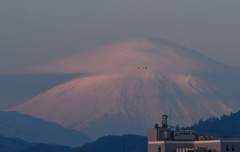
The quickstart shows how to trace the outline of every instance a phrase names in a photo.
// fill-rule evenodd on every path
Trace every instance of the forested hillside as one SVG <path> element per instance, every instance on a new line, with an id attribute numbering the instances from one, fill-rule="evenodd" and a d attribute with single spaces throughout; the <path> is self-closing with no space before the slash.
<path id="1" fill-rule="evenodd" d="M 175 129 L 180 130 L 178 129 L 187 130 L 196 130 L 197 132 L 197 134 L 206 134 L 211 135 L 215 137 L 225 136 L 232 137 L 240 137 L 240 111 L 239 111 L 235 113 L 231 113 L 228 117 L 228 115 L 224 115 L 219 118 L 214 117 L 208 118 L 210 119 L 204 120 L 200 119 L 199 121 L 192 126 L 188 127 L 180 128 L 178 127 Z"/>

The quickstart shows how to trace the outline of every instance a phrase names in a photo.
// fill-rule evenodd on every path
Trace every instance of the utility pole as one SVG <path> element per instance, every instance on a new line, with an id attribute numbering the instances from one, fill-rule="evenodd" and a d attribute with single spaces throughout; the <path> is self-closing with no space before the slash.
<path id="1" fill-rule="evenodd" d="M 123 144 L 124 148 L 124 150 L 123 148 L 124 152 L 125 152 L 125 134 L 123 135 L 124 141 L 124 146 Z"/>

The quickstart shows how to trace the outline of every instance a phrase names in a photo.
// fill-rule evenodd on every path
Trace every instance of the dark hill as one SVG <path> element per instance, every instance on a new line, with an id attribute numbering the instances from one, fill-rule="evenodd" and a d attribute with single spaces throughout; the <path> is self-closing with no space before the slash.
<path id="1" fill-rule="evenodd" d="M 125 142 L 125 151 L 128 152 L 147 152 L 147 137 L 140 136 L 136 135 L 127 135 L 123 136 L 105 136 L 98 139 L 97 141 L 90 143 L 78 148 L 74 148 L 73 151 L 74 152 L 115 152 L 123 152 L 124 150 L 124 140 Z"/>
<path id="2" fill-rule="evenodd" d="M 33 144 L 22 140 L 23 139 L 15 138 L 10 138 L 0 135 L 0 151 L 3 152 L 17 152 L 25 150 L 30 148 L 36 145 L 37 144 Z"/>
<path id="3" fill-rule="evenodd" d="M 196 122 L 193 126 L 181 128 L 183 130 L 196 130 L 197 132 L 197 134 L 206 134 L 211 135 L 215 137 L 227 136 L 232 137 L 240 137 L 240 111 L 239 111 L 235 113 L 231 113 L 228 117 L 228 115 L 224 115 L 219 118 L 213 117 L 210 118 L 206 120 L 205 121 L 201 119 L 200 119 L 197 124 Z"/>
<path id="4" fill-rule="evenodd" d="M 72 148 L 70 147 L 57 145 L 49 144 L 39 144 L 27 142 L 21 139 L 17 138 L 11 138 L 0 135 L 0 152 L 71 152 L 72 150 Z"/>
<path id="5" fill-rule="evenodd" d="M 74 147 L 81 146 L 86 143 L 92 141 L 89 137 L 79 131 L 74 130 L 65 128 L 62 126 L 54 122 L 50 122 L 39 119 L 28 115 L 24 115 L 16 112 L 0 112 L 0 134 L 1 134 L 8 137 L 15 137 L 20 138 L 26 141 L 34 143 L 41 143 L 54 144 L 70 146 Z"/>
<path id="6" fill-rule="evenodd" d="M 86 144 L 83 146 L 75 148 L 68 147 L 64 146 L 48 144 L 36 144 L 33 146 L 23 150 L 20 152 L 123 152 L 124 150 L 124 140 L 125 142 L 125 151 L 128 152 L 147 152 L 147 138 L 142 136 L 134 135 L 127 135 L 123 136 L 105 136 L 100 138 L 96 141 Z M 4 152 L 8 152 L 10 151 L 6 151 Z"/>
<path id="7" fill-rule="evenodd" d="M 72 152 L 72 148 L 70 147 L 57 145 L 45 144 L 37 144 L 37 145 L 26 150 L 20 151 L 23 152 Z"/>

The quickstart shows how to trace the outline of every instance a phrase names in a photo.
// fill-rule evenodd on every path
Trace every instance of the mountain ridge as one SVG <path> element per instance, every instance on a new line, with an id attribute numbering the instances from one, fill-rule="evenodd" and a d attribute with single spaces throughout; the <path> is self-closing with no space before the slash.
<path id="1" fill-rule="evenodd" d="M 35 118 L 29 115 L 21 114 L 17 112 L 4 112 L 0 111 L 0 134 L 1 134 L 8 137 L 15 137 L 34 143 L 41 143 L 58 144 L 72 146 L 80 146 L 86 143 L 91 141 L 91 139 L 83 133 L 82 133 L 78 131 L 65 128 L 55 122 L 48 122 L 38 118 Z"/>
<path id="2" fill-rule="evenodd" d="M 196 123 L 195 123 L 191 126 L 179 128 L 180 127 L 177 127 L 178 131 L 179 129 L 184 130 L 194 130 L 196 131 L 198 135 L 210 135 L 214 137 L 240 137 L 240 122 L 239 124 L 240 118 L 240 111 L 239 111 L 235 113 L 231 113 L 230 115 L 223 115 L 219 118 L 213 117 L 211 117 L 205 120 L 201 119 Z M 217 129 L 216 127 L 217 125 Z"/>
<path id="3" fill-rule="evenodd" d="M 120 136 L 112 135 L 100 137 L 100 138 L 92 142 L 87 143 L 79 147 L 73 147 L 73 148 L 65 146 L 48 144 L 42 144 L 36 143 L 34 144 L 26 142 L 20 139 L 4 137 L 0 135 L 0 152 L 10 152 L 14 151 L 31 152 L 41 151 L 48 152 L 92 152 L 97 151 L 101 152 L 102 151 L 106 152 L 117 151 L 123 151 L 124 147 L 124 140 L 125 142 L 125 150 L 135 152 L 147 152 L 147 137 L 136 135 L 132 135 L 127 134 Z M 240 111 L 228 115 L 224 115 L 219 118 L 212 117 L 206 120 L 200 119 L 198 122 L 191 126 L 182 128 L 176 127 L 176 130 L 195 130 L 198 135 L 212 135 L 218 139 L 224 137 L 224 138 L 235 137 L 240 137 L 239 127 Z M 219 128 L 216 130 L 216 126 Z"/>

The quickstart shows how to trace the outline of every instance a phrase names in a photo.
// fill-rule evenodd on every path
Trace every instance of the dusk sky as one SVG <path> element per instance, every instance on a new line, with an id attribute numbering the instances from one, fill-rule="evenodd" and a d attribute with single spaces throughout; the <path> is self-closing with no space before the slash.
<path id="1" fill-rule="evenodd" d="M 185 0 L 116 0 L 112 1 L 108 0 L 52 0 L 48 1 L 44 0 L 0 0 L 0 69 L 8 69 L 14 67 L 36 64 L 60 58 L 80 52 L 85 51 L 120 40 L 132 38 L 149 37 L 160 38 L 174 42 L 195 50 L 215 60 L 234 66 L 240 67 L 240 44 L 239 46 L 240 38 L 240 0 L 203 0 L 199 1 Z"/>

